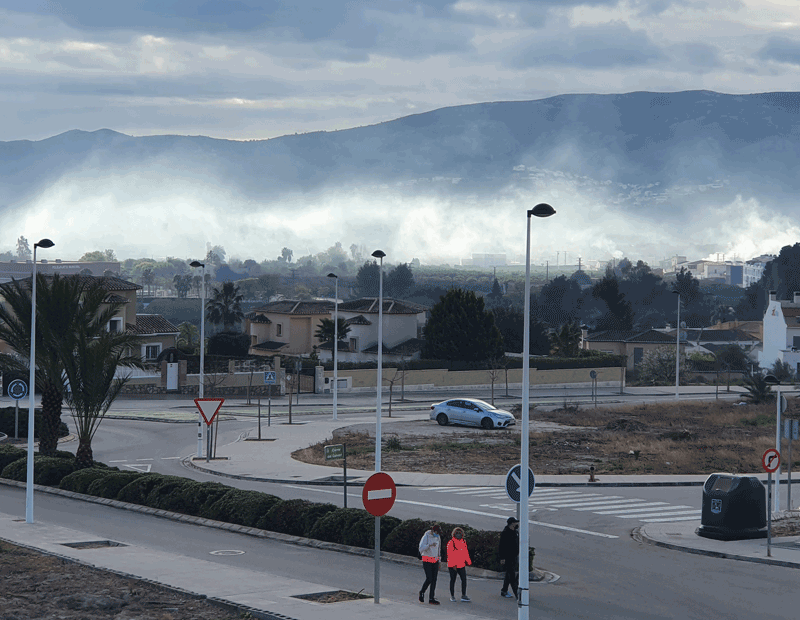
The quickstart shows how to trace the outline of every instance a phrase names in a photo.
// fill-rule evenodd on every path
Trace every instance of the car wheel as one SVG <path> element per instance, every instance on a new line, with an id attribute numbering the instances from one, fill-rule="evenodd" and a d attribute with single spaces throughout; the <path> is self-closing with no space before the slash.
<path id="1" fill-rule="evenodd" d="M 481 427 L 487 430 L 490 430 L 494 428 L 494 425 L 491 419 L 487 417 L 486 417 L 481 420 Z"/>
<path id="2" fill-rule="evenodd" d="M 439 413 L 436 419 L 439 425 L 443 426 L 447 425 L 449 421 L 447 415 L 443 413 Z"/>

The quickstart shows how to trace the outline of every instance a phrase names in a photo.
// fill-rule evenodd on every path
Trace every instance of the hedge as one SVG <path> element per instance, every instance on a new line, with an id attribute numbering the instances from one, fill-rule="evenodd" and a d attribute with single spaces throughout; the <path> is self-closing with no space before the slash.
<path id="1" fill-rule="evenodd" d="M 266 514 L 265 521 L 262 525 L 269 526 L 261 528 L 282 533 L 297 536 L 304 536 L 306 531 L 305 524 L 305 514 L 309 506 L 313 505 L 311 501 L 300 499 L 292 499 L 288 500 L 282 500 L 275 503 Z"/>
<path id="2" fill-rule="evenodd" d="M 94 466 L 90 468 L 79 469 L 65 476 L 61 481 L 58 486 L 62 489 L 79 493 L 87 494 L 87 490 L 90 484 L 96 480 L 107 476 L 112 472 L 118 472 L 119 468 L 107 468 L 106 466 L 100 467 Z"/>
<path id="3" fill-rule="evenodd" d="M 207 512 L 204 517 L 251 527 L 259 527 L 259 522 L 265 518 L 269 510 L 276 502 L 281 501 L 278 497 L 260 492 L 232 488 L 208 508 Z"/>
<path id="4" fill-rule="evenodd" d="M 319 519 L 312 528 L 309 536 L 313 539 L 336 543 L 344 544 L 343 535 L 346 529 L 355 522 L 362 518 L 366 513 L 363 509 L 347 508 L 338 508 Z"/>
<path id="5" fill-rule="evenodd" d="M 0 433 L 4 433 L 10 437 L 14 438 L 15 418 L 15 407 L 4 407 L 0 409 Z M 18 427 L 18 432 L 19 438 L 27 438 L 28 420 L 28 408 L 19 408 Z M 58 438 L 69 435 L 69 429 L 65 422 L 61 421 L 58 428 Z M 41 428 L 41 409 L 34 409 L 34 424 L 37 429 Z"/>
<path id="6" fill-rule="evenodd" d="M 342 535 L 342 544 L 370 549 L 375 547 L 375 530 L 374 523 L 375 517 L 363 511 L 361 517 L 349 525 Z M 383 548 L 383 544 L 390 533 L 401 523 L 400 519 L 389 516 L 383 516 L 380 521 L 380 528 L 381 548 Z"/>
<path id="7" fill-rule="evenodd" d="M 116 499 L 120 491 L 135 478 L 146 475 L 140 472 L 126 472 L 121 471 L 117 472 L 113 472 L 104 477 L 95 480 L 88 485 L 86 492 L 87 494 L 108 499 Z"/>
<path id="8" fill-rule="evenodd" d="M 70 459 L 59 457 L 50 457 L 39 455 L 37 452 L 34 456 L 34 470 L 33 483 L 48 486 L 58 486 L 62 479 L 76 470 L 74 456 Z M 4 467 L 0 473 L 0 477 L 23 482 L 27 482 L 27 456 L 11 463 Z"/>
<path id="9" fill-rule="evenodd" d="M 0 473 L 8 465 L 21 458 L 25 458 L 27 454 L 26 450 L 14 446 L 9 444 L 0 444 Z"/>

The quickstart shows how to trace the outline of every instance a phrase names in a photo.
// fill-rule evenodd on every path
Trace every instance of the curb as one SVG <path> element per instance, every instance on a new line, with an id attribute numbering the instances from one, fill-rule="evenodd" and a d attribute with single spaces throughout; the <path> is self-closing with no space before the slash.
<path id="1" fill-rule="evenodd" d="M 764 557 L 765 558 L 738 555 L 730 553 L 687 547 L 673 543 L 669 543 L 651 538 L 644 532 L 642 527 L 633 529 L 632 536 L 652 545 L 672 550 L 682 551 L 682 552 L 710 557 L 735 560 L 747 562 L 791 568 L 800 569 L 800 563 L 793 562 Z"/>
<path id="2" fill-rule="evenodd" d="M 290 544 L 340 552 L 354 555 L 374 557 L 374 550 L 317 540 L 208 519 L 105 498 L 96 497 L 62 489 L 34 484 L 34 491 L 51 494 L 108 506 L 114 508 L 142 513 L 175 521 L 219 529 L 261 538 L 265 538 Z M 380 558 L 394 563 L 418 567 L 420 561 L 413 557 L 382 551 Z M 504 573 L 483 569 L 467 567 L 469 576 L 500 580 L 504 579 Z M 558 580 L 559 576 L 551 572 L 533 568 L 530 581 L 552 583 Z M 0 484 L 21 488 L 25 488 L 27 483 L 0 478 Z M 447 566 L 440 566 L 440 571 L 447 571 Z"/>

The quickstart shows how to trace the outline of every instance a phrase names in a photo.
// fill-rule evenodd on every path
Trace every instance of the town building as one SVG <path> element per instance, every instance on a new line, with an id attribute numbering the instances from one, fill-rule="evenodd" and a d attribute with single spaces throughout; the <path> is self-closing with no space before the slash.
<path id="1" fill-rule="evenodd" d="M 759 366 L 765 369 L 770 367 L 777 361 L 788 363 L 795 372 L 800 371 L 800 292 L 794 292 L 792 301 L 778 299 L 775 291 L 769 291 L 769 302 L 763 320 L 763 341 L 762 350 L 758 357 Z"/>

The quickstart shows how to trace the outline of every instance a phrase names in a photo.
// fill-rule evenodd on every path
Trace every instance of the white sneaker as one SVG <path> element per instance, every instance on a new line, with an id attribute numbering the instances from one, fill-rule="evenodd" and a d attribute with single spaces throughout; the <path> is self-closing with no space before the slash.
<path id="1" fill-rule="evenodd" d="M 456 598 L 454 596 L 450 596 L 450 602 L 456 602 Z"/>
<path id="2" fill-rule="evenodd" d="M 461 597 L 461 602 L 471 602 L 471 599 L 467 596 L 465 595 Z"/>
<path id="3" fill-rule="evenodd" d="M 509 592 L 504 592 L 506 593 L 501 593 L 501 597 L 502 596 L 506 598 L 517 598 L 513 594 Z"/>

